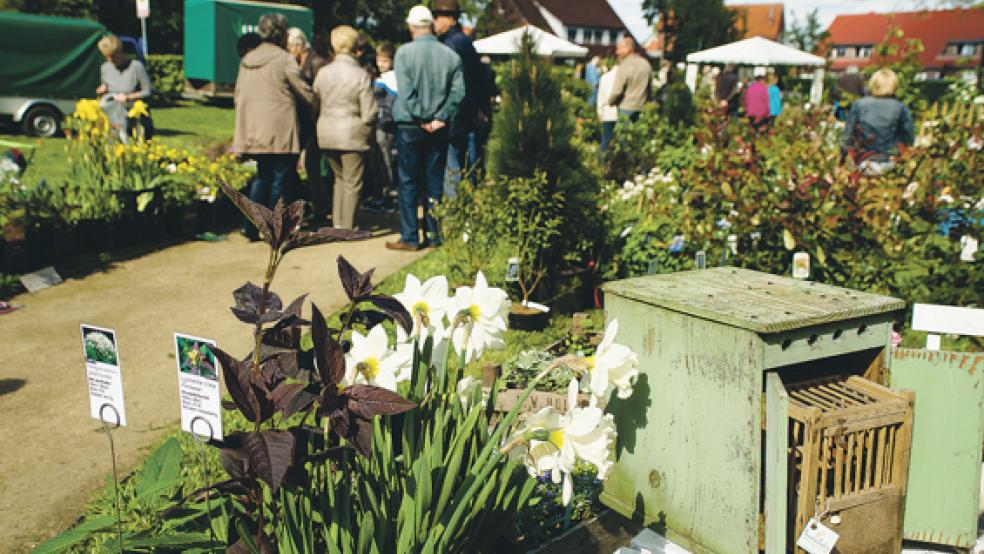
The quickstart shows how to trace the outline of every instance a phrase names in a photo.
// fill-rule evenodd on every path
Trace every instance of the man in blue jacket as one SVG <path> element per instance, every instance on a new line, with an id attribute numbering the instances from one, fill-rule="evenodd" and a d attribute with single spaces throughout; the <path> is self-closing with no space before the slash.
<path id="1" fill-rule="evenodd" d="M 465 89 L 465 95 L 460 107 L 458 116 L 450 125 L 449 136 L 450 140 L 444 194 L 450 197 L 456 196 L 456 188 L 462 177 L 477 160 L 468 160 L 468 147 L 469 135 L 489 120 L 491 115 L 489 87 L 487 83 L 486 71 L 474 47 L 471 39 L 462 30 L 458 20 L 461 10 L 458 0 L 436 0 L 434 7 L 434 26 L 436 34 L 441 42 L 453 50 L 461 59 Z"/>
<path id="2" fill-rule="evenodd" d="M 418 198 L 424 195 L 425 234 L 427 243 L 432 246 L 440 244 L 437 221 L 430 212 L 441 201 L 447 161 L 449 126 L 458 117 L 459 107 L 465 94 L 461 60 L 451 49 L 441 44 L 432 32 L 433 16 L 429 9 L 421 4 L 411 8 L 407 21 L 413 40 L 398 49 L 394 61 L 398 92 L 393 108 L 393 119 L 396 125 L 396 144 L 398 155 L 398 198 L 401 226 L 401 240 L 385 244 L 388 249 L 414 251 L 421 247 L 417 216 Z"/>

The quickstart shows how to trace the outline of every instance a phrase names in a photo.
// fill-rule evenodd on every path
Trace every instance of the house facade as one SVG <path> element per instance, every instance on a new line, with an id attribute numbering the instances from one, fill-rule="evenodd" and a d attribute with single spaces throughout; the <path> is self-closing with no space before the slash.
<path id="1" fill-rule="evenodd" d="M 613 55 L 614 47 L 617 42 L 629 34 L 625 24 L 606 0 L 493 0 L 487 8 L 499 17 L 504 17 L 516 26 L 530 24 L 581 46 L 588 48 L 590 56 L 598 55 L 604 57 Z"/>
<path id="2" fill-rule="evenodd" d="M 830 71 L 840 72 L 852 65 L 862 68 L 875 63 L 875 47 L 882 42 L 890 29 L 896 28 L 902 30 L 902 37 L 895 40 L 920 39 L 924 50 L 917 56 L 923 70 L 919 76 L 927 80 L 956 75 L 972 81 L 981 62 L 982 48 L 984 44 L 984 9 L 976 8 L 953 9 L 915 12 L 875 13 L 837 16 L 828 29 L 829 37 L 824 44 L 824 52 L 830 61 Z"/>
<path id="3" fill-rule="evenodd" d="M 784 7 L 783 3 L 771 3 L 769 4 L 728 4 L 727 8 L 736 13 L 736 28 L 741 34 L 740 38 L 748 38 L 760 36 L 780 43 L 785 30 Z"/>

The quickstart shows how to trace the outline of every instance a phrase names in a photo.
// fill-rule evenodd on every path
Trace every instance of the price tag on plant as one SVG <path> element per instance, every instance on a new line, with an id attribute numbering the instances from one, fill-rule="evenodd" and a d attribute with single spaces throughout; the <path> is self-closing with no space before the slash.
<path id="1" fill-rule="evenodd" d="M 810 257 L 808 253 L 804 252 L 798 252 L 793 255 L 792 268 L 792 278 L 805 280 L 810 278 Z"/>
<path id="2" fill-rule="evenodd" d="M 797 546 L 810 554 L 830 554 L 832 551 L 839 537 L 837 533 L 828 527 L 817 521 L 811 517 L 797 541 Z"/>
<path id="3" fill-rule="evenodd" d="M 181 408 L 181 429 L 187 432 L 221 441 L 223 437 L 221 414 L 221 391 L 219 383 L 220 368 L 214 353 L 215 341 L 182 334 L 174 333 L 176 360 Z"/>
<path id="4" fill-rule="evenodd" d="M 87 376 L 90 404 L 90 416 L 111 425 L 126 426 L 126 418 L 121 371 L 115 331 L 81 323 L 81 333 Z"/>

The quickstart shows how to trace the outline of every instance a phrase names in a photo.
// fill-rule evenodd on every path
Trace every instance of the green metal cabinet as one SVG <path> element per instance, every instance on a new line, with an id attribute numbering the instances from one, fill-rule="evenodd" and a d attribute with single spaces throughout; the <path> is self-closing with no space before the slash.
<path id="1" fill-rule="evenodd" d="M 908 491 L 905 510 L 904 538 L 966 548 L 974 544 L 978 535 L 978 518 L 982 456 L 982 406 L 984 402 L 984 353 L 936 352 L 921 350 L 900 349 L 893 352 L 891 367 L 891 383 L 893 388 L 904 388 L 915 392 L 915 411 Z"/>
<path id="2" fill-rule="evenodd" d="M 897 299 L 730 267 L 693 271 L 624 280 L 605 285 L 606 318 L 620 320 L 619 341 L 638 353 L 641 373 L 634 395 L 625 401 L 613 398 L 609 405 L 619 429 L 618 461 L 605 482 L 601 501 L 624 515 L 665 532 L 670 539 L 693 551 L 726 554 L 787 551 L 787 513 L 788 400 L 782 382 L 838 374 L 879 375 L 891 340 L 893 313 L 905 305 Z"/>
<path id="3" fill-rule="evenodd" d="M 236 47 L 238 38 L 248 32 L 255 32 L 260 16 L 269 13 L 281 13 L 286 17 L 290 26 L 302 29 L 310 40 L 313 23 L 313 14 L 310 8 L 289 4 L 236 0 L 184 0 L 184 72 L 191 88 L 207 95 L 231 92 L 237 77 L 240 59 Z"/>

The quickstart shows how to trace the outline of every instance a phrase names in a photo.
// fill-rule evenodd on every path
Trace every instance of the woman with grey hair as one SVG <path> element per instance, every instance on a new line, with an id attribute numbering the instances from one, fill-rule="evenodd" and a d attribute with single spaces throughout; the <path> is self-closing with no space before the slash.
<path id="1" fill-rule="evenodd" d="M 337 228 L 354 229 L 354 220 L 363 183 L 366 153 L 369 149 L 369 141 L 378 108 L 373 92 L 370 76 L 359 64 L 353 54 L 359 35 L 351 26 L 343 25 L 331 30 L 331 44 L 335 54 L 334 60 L 320 71 L 315 79 L 314 90 L 320 102 L 320 113 L 317 123 L 318 144 L 325 152 L 335 178 L 332 203 L 333 225 Z"/>
<path id="2" fill-rule="evenodd" d="M 282 14 L 263 14 L 257 27 L 262 43 L 244 56 L 241 61 L 235 89 L 236 122 L 233 148 L 238 155 L 256 160 L 257 174 L 250 186 L 249 195 L 251 199 L 272 209 L 281 197 L 287 203 L 297 197 L 298 178 L 296 166 L 302 145 L 297 114 L 297 102 L 306 103 L 311 113 L 316 113 L 315 100 L 311 87 L 301 77 L 299 66 L 286 50 L 288 29 L 286 18 Z M 258 238 L 256 229 L 246 221 L 243 231 L 252 241 Z"/>

